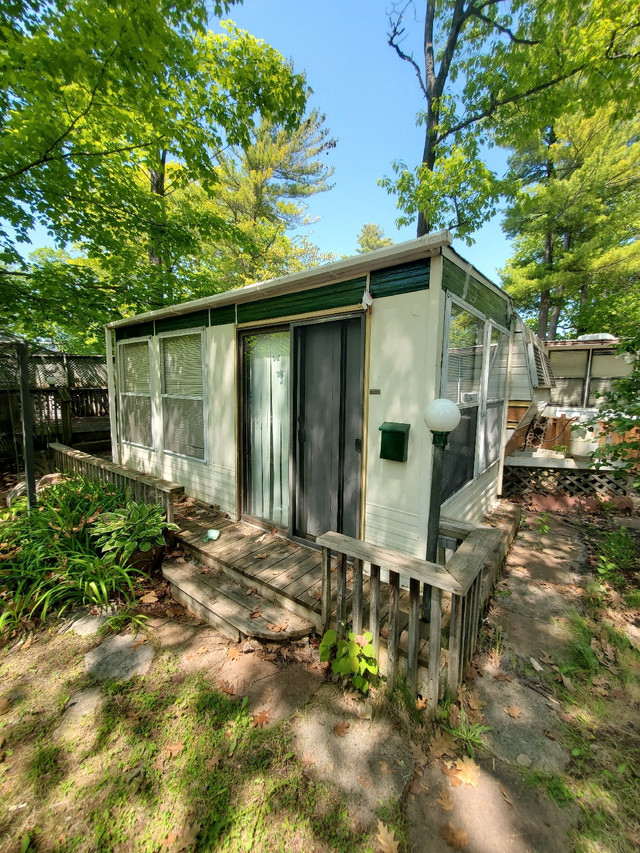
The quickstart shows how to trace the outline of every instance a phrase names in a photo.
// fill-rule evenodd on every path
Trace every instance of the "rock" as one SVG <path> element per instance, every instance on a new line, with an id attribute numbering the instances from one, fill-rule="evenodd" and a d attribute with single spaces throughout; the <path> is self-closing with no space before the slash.
<path id="1" fill-rule="evenodd" d="M 24 496 L 27 492 L 26 484 L 23 480 L 14 486 L 7 494 L 5 500 L 7 507 L 11 507 L 14 502 L 20 497 Z"/>

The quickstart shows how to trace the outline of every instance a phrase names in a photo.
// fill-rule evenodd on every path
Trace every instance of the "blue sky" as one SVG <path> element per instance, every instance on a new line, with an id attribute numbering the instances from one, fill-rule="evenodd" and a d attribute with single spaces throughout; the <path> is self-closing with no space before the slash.
<path id="1" fill-rule="evenodd" d="M 380 177 L 392 174 L 392 162 L 398 158 L 412 167 L 420 160 L 424 132 L 416 126 L 415 115 L 423 105 L 414 72 L 387 44 L 388 13 L 392 3 L 380 0 L 244 0 L 243 4 L 232 7 L 228 16 L 240 26 L 272 45 L 293 62 L 296 71 L 305 71 L 313 93 L 310 104 L 326 115 L 326 124 L 338 143 L 327 159 L 334 166 L 333 189 L 310 199 L 308 214 L 319 219 L 309 229 L 308 236 L 321 250 L 342 255 L 354 255 L 357 235 L 365 222 L 378 223 L 395 243 L 415 237 L 415 226 L 396 229 L 395 198 L 376 185 Z M 481 271 L 499 283 L 496 271 L 510 255 L 510 247 L 497 218 L 475 235 L 476 243 L 471 248 L 461 241 L 454 241 L 454 247 Z M 419 58 L 422 21 L 417 21 L 407 32 L 407 53 L 412 46 Z"/>

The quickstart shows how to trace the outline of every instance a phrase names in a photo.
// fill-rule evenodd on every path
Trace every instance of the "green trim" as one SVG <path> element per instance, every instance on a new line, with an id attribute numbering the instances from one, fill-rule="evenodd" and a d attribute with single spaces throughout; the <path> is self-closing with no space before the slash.
<path id="1" fill-rule="evenodd" d="M 373 298 L 379 298 L 428 289 L 430 281 L 430 258 L 371 272 L 370 277 L 370 292 Z"/>
<path id="2" fill-rule="evenodd" d="M 457 295 L 480 313 L 508 329 L 510 321 L 510 306 L 506 296 L 502 296 L 483 284 L 479 280 L 467 273 L 447 258 L 443 258 L 443 288 Z"/>
<path id="3" fill-rule="evenodd" d="M 115 331 L 116 341 L 120 341 L 140 337 L 154 336 L 154 325 L 153 321 L 142 323 L 138 323 L 130 326 L 118 327 Z"/>
<path id="4" fill-rule="evenodd" d="M 366 281 L 365 277 L 319 287 L 253 302 L 238 304 L 237 315 L 238 323 L 244 323 L 281 318 L 325 310 L 356 305 L 361 303 L 363 297 Z"/>
<path id="5" fill-rule="evenodd" d="M 209 325 L 209 311 L 206 309 L 202 311 L 160 319 L 155 321 L 155 333 L 158 334 L 186 329 L 206 327 Z"/>
<path id="6" fill-rule="evenodd" d="M 231 324 L 235 324 L 235 318 L 236 306 L 232 304 L 209 309 L 210 317 L 209 325 L 214 326 Z"/>

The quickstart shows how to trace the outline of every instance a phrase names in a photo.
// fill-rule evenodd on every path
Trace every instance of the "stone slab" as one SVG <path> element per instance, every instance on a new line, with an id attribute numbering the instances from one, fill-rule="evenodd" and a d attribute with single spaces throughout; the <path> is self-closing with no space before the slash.
<path id="1" fill-rule="evenodd" d="M 85 663 L 87 670 L 99 681 L 110 679 L 124 681 L 138 675 L 143 675 L 148 672 L 154 657 L 154 651 L 150 644 L 142 636 L 118 635 L 110 638 L 89 652 L 85 656 Z"/>

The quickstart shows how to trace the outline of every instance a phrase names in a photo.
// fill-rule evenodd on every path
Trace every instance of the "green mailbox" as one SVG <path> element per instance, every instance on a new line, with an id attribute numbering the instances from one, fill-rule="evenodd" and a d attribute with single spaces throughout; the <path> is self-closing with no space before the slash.
<path id="1" fill-rule="evenodd" d="M 378 428 L 381 432 L 381 437 L 380 458 L 400 462 L 406 462 L 408 450 L 408 437 L 410 424 L 389 422 L 385 422 Z"/>

